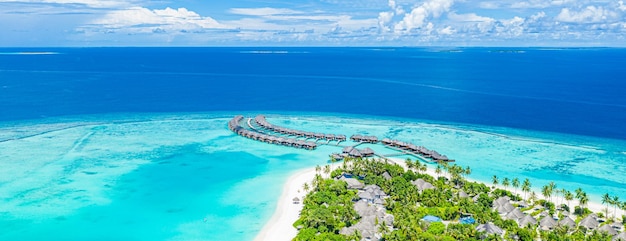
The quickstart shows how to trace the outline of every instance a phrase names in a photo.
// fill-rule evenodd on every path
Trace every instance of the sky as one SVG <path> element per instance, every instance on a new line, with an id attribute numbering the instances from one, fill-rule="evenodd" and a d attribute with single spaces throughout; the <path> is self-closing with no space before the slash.
<path id="1" fill-rule="evenodd" d="M 448 0 L 211 0 L 207 1 L 185 0 L 173 1 L 161 0 L 0 0 L 0 47 L 38 47 L 67 46 L 84 47 L 107 46 L 553 46 L 576 47 L 626 47 L 626 0 Z"/>

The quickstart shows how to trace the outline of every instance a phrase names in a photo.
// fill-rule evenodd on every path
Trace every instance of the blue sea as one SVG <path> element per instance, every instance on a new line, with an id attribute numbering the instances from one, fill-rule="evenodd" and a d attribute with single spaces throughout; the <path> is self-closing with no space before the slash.
<path id="1" fill-rule="evenodd" d="M 28 49 L 0 48 L 0 240 L 252 240 L 272 215 L 284 183 L 295 171 L 328 163 L 328 153 L 339 151 L 338 147 L 324 146 L 312 152 L 258 143 L 235 135 L 226 128 L 226 122 L 235 115 L 253 116 L 266 113 L 270 122 L 296 129 L 339 134 L 369 134 L 412 142 L 438 151 L 456 160 L 457 164 L 471 167 L 473 179 L 490 182 L 492 176 L 529 178 L 536 190 L 553 180 L 559 188 L 573 189 L 583 187 L 597 203 L 601 194 L 609 193 L 626 201 L 626 113 L 626 49 L 600 48 L 213 48 L 40 48 Z M 380 154 L 390 151 L 372 146 Z"/>

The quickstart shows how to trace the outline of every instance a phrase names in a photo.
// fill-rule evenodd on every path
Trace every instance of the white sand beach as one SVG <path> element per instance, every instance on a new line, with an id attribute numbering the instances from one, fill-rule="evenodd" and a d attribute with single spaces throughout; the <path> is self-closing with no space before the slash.
<path id="1" fill-rule="evenodd" d="M 253 239 L 256 241 L 288 241 L 294 238 L 297 233 L 297 229 L 293 227 L 293 224 L 298 218 L 303 206 L 301 202 L 303 199 L 306 194 L 303 190 L 304 183 L 309 182 L 315 178 L 315 167 L 298 172 L 290 177 L 285 184 L 274 214 L 258 235 Z M 292 200 L 296 197 L 301 200 L 299 204 L 294 204 Z"/>

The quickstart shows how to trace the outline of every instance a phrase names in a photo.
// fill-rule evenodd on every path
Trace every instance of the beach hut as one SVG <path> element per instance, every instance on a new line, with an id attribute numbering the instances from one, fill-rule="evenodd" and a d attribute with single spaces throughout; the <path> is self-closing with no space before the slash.
<path id="1" fill-rule="evenodd" d="M 458 197 L 461 198 L 468 198 L 469 196 L 467 193 L 462 190 L 458 192 Z"/>
<path id="2" fill-rule="evenodd" d="M 360 151 L 355 148 L 353 148 L 348 154 L 352 157 L 358 158 L 363 156 L 362 155 Z"/>
<path id="3" fill-rule="evenodd" d="M 343 148 L 342 151 L 344 153 L 349 153 L 355 148 L 351 146 L 347 146 Z"/>
<path id="4" fill-rule="evenodd" d="M 618 234 L 618 232 L 610 225 L 606 224 L 599 227 L 601 228 L 598 228 L 598 231 L 607 233 L 608 234 L 612 236 L 614 236 Z"/>
<path id="5" fill-rule="evenodd" d="M 551 230 L 558 224 L 556 222 L 552 217 L 548 216 L 543 218 L 542 218 L 539 223 L 539 225 L 541 229 L 546 231 Z"/>
<path id="6" fill-rule="evenodd" d="M 476 227 L 476 231 L 481 232 L 483 232 L 487 234 L 494 234 L 500 236 L 501 236 L 504 234 L 504 230 L 491 222 L 489 222 L 485 224 L 481 224 Z"/>
<path id="7" fill-rule="evenodd" d="M 374 155 L 375 153 L 371 148 L 367 147 L 365 148 L 361 150 L 360 149 L 360 153 L 361 153 L 363 157 L 370 157 Z"/>
<path id="8" fill-rule="evenodd" d="M 300 199 L 298 197 L 295 197 L 292 199 L 293 203 L 294 204 L 300 204 Z"/>
<path id="9" fill-rule="evenodd" d="M 420 178 L 418 179 L 410 182 L 417 187 L 420 192 L 429 189 L 433 189 L 435 188 L 431 183 L 427 182 L 424 180 Z"/>
<path id="10" fill-rule="evenodd" d="M 612 241 L 626 241 L 626 232 L 621 232 L 623 233 L 620 233 L 614 237 L 613 237 Z"/>
<path id="11" fill-rule="evenodd" d="M 583 227 L 589 230 L 591 230 L 596 229 L 599 225 L 599 224 L 593 215 L 588 215 L 588 216 L 582 219 L 579 223 L 579 227 Z"/>
<path id="12" fill-rule="evenodd" d="M 370 192 L 366 191 L 359 191 L 357 194 L 357 195 L 360 200 L 364 200 L 368 202 L 369 203 L 373 203 L 374 199 L 375 199 L 374 195 Z"/>
<path id="13" fill-rule="evenodd" d="M 514 210 L 516 208 L 511 204 L 507 202 L 507 203 L 504 204 L 499 206 L 495 207 L 495 209 L 499 214 L 504 215 Z"/>
<path id="14" fill-rule="evenodd" d="M 384 138 L 380 141 L 385 145 L 389 145 L 391 144 L 391 140 L 387 138 Z"/>
<path id="15" fill-rule="evenodd" d="M 565 217 L 558 222 L 559 227 L 560 226 L 564 226 L 570 228 L 568 229 L 572 229 L 575 228 L 576 224 L 575 221 L 568 216 L 569 217 Z"/>
<path id="16" fill-rule="evenodd" d="M 357 180 L 353 178 L 345 178 L 343 175 L 339 180 L 345 181 L 347 184 L 348 189 L 362 189 L 364 188 L 364 184 Z"/>
<path id="17" fill-rule="evenodd" d="M 537 222 L 537 220 L 533 217 L 530 215 L 526 215 L 518 221 L 519 226 L 522 227 L 526 227 L 530 225 L 535 225 Z"/>
<path id="18" fill-rule="evenodd" d="M 344 156 L 338 153 L 333 153 L 332 155 L 331 153 L 331 158 L 332 158 L 337 161 L 343 160 L 344 158 Z"/>
<path id="19" fill-rule="evenodd" d="M 421 220 L 428 222 L 442 222 L 442 219 L 436 216 L 431 215 L 428 215 L 424 216 Z"/>
<path id="20" fill-rule="evenodd" d="M 510 202 L 510 197 L 506 196 L 502 196 L 493 201 L 493 207 L 501 206 L 506 204 Z"/>
<path id="21" fill-rule="evenodd" d="M 508 213 L 507 214 L 505 217 L 507 219 L 517 221 L 524 217 L 525 215 L 526 214 L 522 213 L 520 209 L 516 208 L 513 209 L 513 210 Z"/>
<path id="22" fill-rule="evenodd" d="M 382 177 L 386 180 L 391 180 L 392 178 L 390 174 L 386 171 L 382 174 Z"/>

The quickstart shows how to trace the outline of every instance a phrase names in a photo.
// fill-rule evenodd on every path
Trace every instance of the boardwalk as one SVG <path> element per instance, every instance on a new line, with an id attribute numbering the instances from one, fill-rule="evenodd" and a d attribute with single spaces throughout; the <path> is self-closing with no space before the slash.
<path id="1" fill-rule="evenodd" d="M 385 158 L 394 156 L 407 155 L 412 155 L 425 162 L 453 162 L 455 161 L 433 150 L 430 150 L 422 146 L 417 146 L 413 144 L 387 138 L 380 140 L 375 136 L 351 135 L 350 140 L 356 143 L 352 146 L 341 146 L 340 143 L 347 140 L 345 135 L 328 134 L 309 132 L 291 129 L 279 126 L 269 123 L 263 115 L 259 115 L 254 118 L 247 119 L 247 128 L 240 124 L 246 119 L 239 114 L 228 122 L 229 129 L 239 135 L 250 139 L 272 144 L 314 150 L 320 145 L 328 145 L 332 141 L 337 141 L 336 146 L 344 147 L 341 153 L 335 153 L 330 156 L 333 158 L 339 160 L 346 157 L 363 158 L 378 156 Z M 388 148 L 401 152 L 396 154 L 383 155 L 379 155 L 369 148 L 357 149 L 356 147 L 363 144 L 378 144 L 379 142 Z M 316 141 L 307 141 L 312 138 Z M 325 141 L 318 144 L 317 141 Z"/>
<path id="2" fill-rule="evenodd" d="M 337 141 L 338 143 L 346 140 L 347 139 L 345 135 L 326 134 L 322 133 L 307 132 L 298 130 L 295 130 L 278 126 L 268 123 L 264 115 L 259 115 L 254 118 L 254 120 L 260 127 L 275 133 L 279 133 L 285 135 L 299 137 L 307 139 L 325 140 L 329 141 L 327 143 L 331 141 Z"/>

